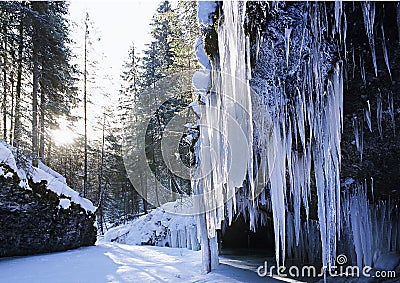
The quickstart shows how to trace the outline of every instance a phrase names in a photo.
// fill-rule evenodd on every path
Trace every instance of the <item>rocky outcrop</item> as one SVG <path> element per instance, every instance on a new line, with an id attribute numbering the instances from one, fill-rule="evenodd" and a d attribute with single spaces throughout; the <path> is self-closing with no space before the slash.
<path id="1" fill-rule="evenodd" d="M 0 148 L 0 247 L 0 257 L 16 256 L 59 251 L 95 244 L 97 231 L 95 225 L 94 207 L 89 201 L 81 198 L 64 183 L 59 179 L 60 175 L 42 164 L 42 169 L 47 168 L 52 175 L 38 168 L 28 168 L 27 173 L 17 167 L 10 150 L 2 144 Z M 41 176 L 44 180 L 39 180 Z"/>

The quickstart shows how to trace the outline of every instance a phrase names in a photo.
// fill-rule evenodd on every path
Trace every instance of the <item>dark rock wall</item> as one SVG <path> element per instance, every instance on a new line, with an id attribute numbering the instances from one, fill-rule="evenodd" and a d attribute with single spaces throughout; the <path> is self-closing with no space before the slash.
<path id="1" fill-rule="evenodd" d="M 27 190 L 19 186 L 20 178 L 7 165 L 1 164 L 5 171 L 4 176 L 0 176 L 0 257 L 17 256 L 66 250 L 94 244 L 96 240 L 95 215 L 82 209 L 78 204 L 72 203 L 68 209 L 59 208 L 59 197 L 53 192 L 46 188 L 46 182 L 36 183 L 29 181 L 29 185 L 32 190 Z M 5 174 L 9 172 L 13 174 L 12 178 L 5 178 Z"/>
<path id="2" fill-rule="evenodd" d="M 374 182 L 374 191 L 377 197 L 382 198 L 400 199 L 400 108 L 400 49 L 397 19 L 398 2 L 375 2 L 376 8 L 374 31 L 378 72 L 376 77 L 373 65 L 371 51 L 365 30 L 362 11 L 360 3 L 345 3 L 345 9 L 348 23 L 347 37 L 348 35 L 347 47 L 348 51 L 347 76 L 344 92 L 344 105 L 345 119 L 342 143 L 342 165 L 341 176 L 343 181 L 347 178 L 353 178 L 361 182 L 366 179 L 369 184 L 372 177 Z M 360 125 L 360 134 L 362 127 L 363 139 L 363 150 L 362 159 L 354 144 L 354 124 L 356 120 Z M 391 73 L 390 77 L 385 61 L 383 49 L 383 40 L 381 25 L 383 25 L 385 40 Z M 379 98 L 381 100 L 382 112 L 382 136 L 379 132 L 377 112 Z M 370 103 L 372 132 L 369 129 L 365 115 L 365 111 Z M 365 76 L 365 84 L 362 78 L 362 68 L 360 62 L 360 56 L 364 62 Z M 392 102 L 394 110 L 393 121 L 389 109 Z"/>

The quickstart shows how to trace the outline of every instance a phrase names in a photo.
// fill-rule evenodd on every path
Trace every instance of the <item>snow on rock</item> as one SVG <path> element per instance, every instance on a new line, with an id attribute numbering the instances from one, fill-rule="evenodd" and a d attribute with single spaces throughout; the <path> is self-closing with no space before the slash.
<path id="1" fill-rule="evenodd" d="M 66 183 L 66 178 L 57 172 L 53 170 L 44 164 L 39 160 L 38 163 L 38 168 L 44 171 L 60 181 L 64 183 Z"/>
<path id="2" fill-rule="evenodd" d="M 210 69 L 211 67 L 210 62 L 208 57 L 205 53 L 204 48 L 204 41 L 202 37 L 199 37 L 196 42 L 194 47 L 196 56 L 199 62 L 203 69 Z"/>
<path id="3" fill-rule="evenodd" d="M 4 170 L 6 169 L 2 167 L 0 167 L 0 176 L 4 176 L 4 178 L 11 178 L 13 177 L 13 173 L 9 172 L 7 173 L 6 174 Z"/>
<path id="4" fill-rule="evenodd" d="M 0 257 L 19 256 L 67 250 L 84 246 L 89 246 L 95 244 L 97 231 L 95 225 L 95 208 L 90 201 L 82 198 L 74 191 L 66 185 L 65 178 L 44 165 L 39 163 L 39 168 L 31 166 L 29 160 L 21 155 L 18 163 L 12 154 L 15 150 L 4 142 L 0 142 Z"/>
<path id="5" fill-rule="evenodd" d="M 198 5 L 197 9 L 198 13 L 197 16 L 200 27 L 204 28 L 211 28 L 213 24 L 213 15 L 216 9 L 217 5 L 215 1 L 197 1 Z"/>
<path id="6" fill-rule="evenodd" d="M 194 87 L 196 91 L 203 91 L 208 89 L 209 88 L 210 72 L 209 70 L 199 70 L 194 73 L 192 81 Z"/>
<path id="7" fill-rule="evenodd" d="M 59 203 L 59 207 L 64 209 L 68 209 L 71 205 L 71 201 L 68 199 L 60 199 Z"/>
<path id="8" fill-rule="evenodd" d="M 0 164 L 7 164 L 13 171 L 17 173 L 18 177 L 21 179 L 26 179 L 26 174 L 23 170 L 19 170 L 17 167 L 16 162 L 14 156 L 12 152 L 12 147 L 3 141 L 1 141 L 0 144 Z M 26 182 L 24 184 L 26 187 Z"/>
<path id="9" fill-rule="evenodd" d="M 73 203 L 78 204 L 84 209 L 89 212 L 93 212 L 97 209 L 89 200 L 79 196 L 79 193 L 70 188 L 66 183 L 66 178 L 48 167 L 39 161 L 39 168 L 33 167 L 26 163 L 27 168 L 18 168 L 15 158 L 12 152 L 13 148 L 4 142 L 0 142 L 0 165 L 4 164 L 11 168 L 15 172 L 16 172 L 20 180 L 20 186 L 26 189 L 30 189 L 27 180 L 30 179 L 35 183 L 40 183 L 44 181 L 48 182 L 46 188 L 54 192 L 59 196 L 63 196 L 71 200 Z M 10 178 L 13 174 L 9 172 L 4 176 Z M 0 175 L 4 175 L 4 170 L 0 171 Z"/>
<path id="10" fill-rule="evenodd" d="M 87 199 L 83 198 L 79 196 L 79 193 L 73 190 L 64 182 L 65 178 L 61 179 L 50 174 L 46 172 L 41 169 L 32 167 L 32 171 L 29 175 L 34 183 L 39 183 L 44 180 L 47 181 L 47 188 L 54 192 L 59 196 L 64 196 L 70 198 L 72 202 L 78 204 L 87 211 L 94 212 L 97 208 Z"/>
<path id="11" fill-rule="evenodd" d="M 136 245 L 143 245 L 166 246 L 176 248 L 187 248 L 193 250 L 199 250 L 200 246 L 198 240 L 197 233 L 197 229 L 194 217 L 190 215 L 173 214 L 165 211 L 171 211 L 170 209 L 171 205 L 175 205 L 176 201 L 172 203 L 166 203 L 168 208 L 162 206 L 151 211 L 150 213 L 143 215 L 127 224 L 113 228 L 106 232 L 104 236 L 105 241 Z"/>

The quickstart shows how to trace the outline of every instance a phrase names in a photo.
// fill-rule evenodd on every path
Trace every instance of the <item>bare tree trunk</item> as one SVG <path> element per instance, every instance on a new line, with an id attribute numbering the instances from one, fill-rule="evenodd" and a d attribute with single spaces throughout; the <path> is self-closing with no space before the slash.
<path id="1" fill-rule="evenodd" d="M 33 83 L 32 92 L 32 165 L 38 167 L 38 127 L 37 123 L 38 121 L 37 117 L 38 99 L 39 75 L 39 71 L 38 46 L 37 37 L 33 42 L 33 80 L 32 85 Z M 38 36 L 36 31 L 35 33 L 35 37 Z"/>
<path id="2" fill-rule="evenodd" d="M 12 71 L 10 80 L 11 82 L 11 102 L 10 119 L 10 123 L 9 136 L 9 140 L 10 144 L 13 144 L 13 140 L 14 122 L 14 74 Z"/>
<path id="3" fill-rule="evenodd" d="M 83 197 L 86 197 L 87 190 L 88 176 L 88 154 L 87 133 L 87 44 L 89 31 L 88 30 L 88 26 L 89 16 L 86 12 L 85 27 L 84 49 L 84 176 L 83 193 Z"/>
<path id="4" fill-rule="evenodd" d="M 102 235 L 104 234 L 103 223 L 103 183 L 102 183 L 104 171 L 104 161 L 105 141 L 105 112 L 103 117 L 102 134 L 102 138 L 101 157 L 100 167 L 99 182 L 99 200 L 98 204 L 99 214 L 99 218 L 100 230 Z"/>
<path id="5" fill-rule="evenodd" d="M 144 214 L 147 214 L 148 209 L 147 196 L 147 187 L 144 186 L 144 182 L 148 183 L 146 182 L 148 181 L 143 178 L 147 177 L 142 175 L 142 174 L 140 175 L 141 189 L 143 190 L 142 194 L 142 198 L 143 208 Z"/>
<path id="6" fill-rule="evenodd" d="M 52 166 L 50 158 L 52 149 L 52 142 L 50 138 L 49 141 L 47 145 L 46 166 L 47 164 L 50 168 Z"/>
<path id="7" fill-rule="evenodd" d="M 7 94 L 8 90 L 7 77 L 7 30 L 6 23 L 3 23 L 3 75 L 3 101 L 2 105 L 3 117 L 3 139 L 7 141 Z"/>
<path id="8" fill-rule="evenodd" d="M 15 104 L 14 135 L 13 146 L 17 148 L 17 154 L 20 145 L 21 133 L 21 121 L 20 117 L 21 113 L 20 108 L 21 90 L 22 80 L 23 56 L 23 36 L 24 30 L 23 21 L 24 20 L 20 19 L 19 30 L 18 54 L 18 61 L 17 78 L 16 91 L 15 100 Z"/>
<path id="9" fill-rule="evenodd" d="M 40 97 L 40 130 L 39 137 L 40 135 L 39 154 L 39 159 L 42 161 L 44 161 L 45 143 L 45 96 L 42 90 Z"/>

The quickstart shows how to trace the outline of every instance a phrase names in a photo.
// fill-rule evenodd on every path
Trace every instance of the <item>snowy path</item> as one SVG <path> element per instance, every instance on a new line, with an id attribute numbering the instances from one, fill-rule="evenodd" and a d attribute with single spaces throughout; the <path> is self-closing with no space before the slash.
<path id="1" fill-rule="evenodd" d="M 201 253 L 183 249 L 179 249 L 144 246 L 134 246 L 101 242 L 97 246 L 56 253 L 0 260 L 0 282 L 19 283 L 45 283 L 49 282 L 54 283 L 64 282 L 69 283 L 130 282 L 226 282 L 282 282 L 271 278 L 259 278 L 255 272 L 232 267 L 226 264 L 222 264 L 210 274 L 204 275 L 200 274 L 201 264 Z"/>

